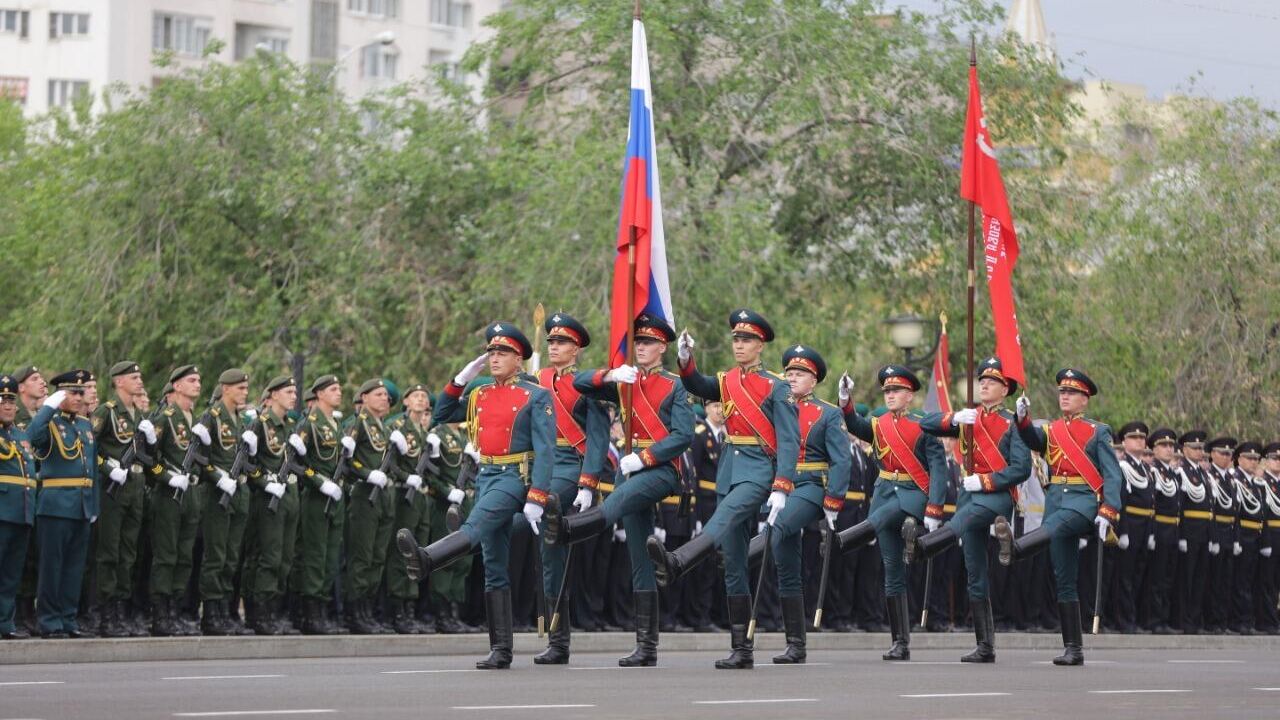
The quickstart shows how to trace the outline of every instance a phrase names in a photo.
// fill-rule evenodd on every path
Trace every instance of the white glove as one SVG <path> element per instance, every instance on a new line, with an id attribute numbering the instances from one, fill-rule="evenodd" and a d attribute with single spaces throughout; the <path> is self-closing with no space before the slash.
<path id="1" fill-rule="evenodd" d="M 847 406 L 851 399 L 851 394 L 854 387 L 854 381 L 846 371 L 843 373 L 838 382 L 838 406 L 843 408 Z"/>
<path id="2" fill-rule="evenodd" d="M 321 493 L 327 496 L 336 502 L 342 500 L 342 488 L 331 480 L 324 480 L 320 488 Z"/>
<path id="3" fill-rule="evenodd" d="M 687 364 L 690 359 L 696 343 L 686 330 L 683 329 L 677 340 L 677 348 L 678 360 L 681 365 Z"/>
<path id="4" fill-rule="evenodd" d="M 300 436 L 295 433 L 290 435 L 288 439 L 289 444 L 299 456 L 306 456 L 306 448 L 305 443 Z"/>
<path id="5" fill-rule="evenodd" d="M 633 452 L 621 458 L 619 465 L 619 469 L 624 475 L 628 475 L 638 471 L 644 468 L 644 462 L 637 453 Z"/>
<path id="6" fill-rule="evenodd" d="M 423 482 L 421 476 L 415 474 L 411 474 L 406 478 L 405 483 L 415 489 L 421 489 Z"/>
<path id="7" fill-rule="evenodd" d="M 179 474 L 171 477 L 168 482 L 169 486 L 184 492 L 188 490 L 189 486 L 189 479 L 187 475 Z"/>
<path id="8" fill-rule="evenodd" d="M 426 442 L 429 448 L 428 455 L 429 458 L 437 458 L 441 456 L 440 448 L 442 440 L 436 433 L 432 432 L 426 436 Z"/>
<path id="9" fill-rule="evenodd" d="M 544 513 L 543 507 L 535 503 L 530 502 L 526 502 L 522 511 L 532 530 L 535 535 L 541 534 L 538 525 Z"/>
<path id="10" fill-rule="evenodd" d="M 954 412 L 952 419 L 953 424 L 970 425 L 976 424 L 978 413 L 976 409 L 972 408 L 965 408 Z"/>
<path id="11" fill-rule="evenodd" d="M 67 395 L 66 391 L 59 390 L 46 397 L 42 404 L 43 406 L 53 408 L 59 408 L 65 400 Z"/>
<path id="12" fill-rule="evenodd" d="M 759 521 L 757 525 L 757 534 L 761 534 L 765 531 L 766 523 L 763 521 Z"/>
<path id="13" fill-rule="evenodd" d="M 976 474 L 965 475 L 962 481 L 962 485 L 964 490 L 971 493 L 977 493 L 982 491 L 982 479 Z"/>
<path id="14" fill-rule="evenodd" d="M 638 371 L 636 367 L 624 364 L 609 371 L 605 376 L 605 381 L 615 383 L 634 384 L 638 376 Z"/>
<path id="15" fill-rule="evenodd" d="M 613 533 L 613 538 L 615 542 L 622 543 L 626 543 L 626 534 L 625 530 L 620 527 L 616 527 Z"/>
<path id="16" fill-rule="evenodd" d="M 1178 546 L 1179 552 L 1184 553 L 1188 553 L 1188 544 L 1186 539 L 1179 539 Z"/>
<path id="17" fill-rule="evenodd" d="M 1028 396 L 1023 395 L 1017 399 L 1015 405 L 1017 418 L 1020 422 L 1027 417 L 1029 411 L 1030 403 Z"/>
<path id="18" fill-rule="evenodd" d="M 281 498 L 285 491 L 286 485 L 283 483 L 275 481 L 270 481 L 265 486 L 265 491 L 277 498 Z"/>
<path id="19" fill-rule="evenodd" d="M 258 409 L 251 407 L 244 410 L 244 414 L 252 421 L 257 419 L 258 414 Z"/>
<path id="20" fill-rule="evenodd" d="M 1237 556 L 1241 554 L 1243 550 L 1242 545 L 1238 542 L 1233 542 L 1232 551 L 1232 556 Z"/>
<path id="21" fill-rule="evenodd" d="M 466 365 L 454 378 L 454 384 L 461 387 L 465 387 L 469 383 L 476 378 L 487 363 L 488 353 L 485 352 Z"/>
<path id="22" fill-rule="evenodd" d="M 394 430 L 389 437 L 390 442 L 395 445 L 400 454 L 404 455 L 408 453 L 408 445 L 407 440 L 403 434 L 398 430 Z"/>
<path id="23" fill-rule="evenodd" d="M 128 470 L 122 467 L 116 466 L 109 472 L 109 476 L 112 481 L 118 484 L 124 484 L 128 476 Z"/>
<path id="24" fill-rule="evenodd" d="M 1101 540 L 1105 541 L 1108 529 L 1110 528 L 1110 522 L 1103 515 L 1096 515 L 1094 521 L 1098 531 L 1098 536 Z"/>
<path id="25" fill-rule="evenodd" d="M 479 463 L 480 461 L 480 454 L 475 446 L 469 441 L 464 448 L 464 454 L 471 458 L 474 462 Z"/>
<path id="26" fill-rule="evenodd" d="M 142 433 L 146 439 L 147 443 L 154 445 L 157 440 L 155 429 L 153 425 L 149 419 L 144 419 L 137 424 L 137 431 Z"/>
<path id="27" fill-rule="evenodd" d="M 665 544 L 667 533 L 665 529 L 660 527 L 654 528 L 654 536 L 661 542 Z"/>
<path id="28" fill-rule="evenodd" d="M 1130 543 L 1129 535 L 1126 533 L 1120 535 L 1118 541 L 1118 546 L 1121 550 L 1125 550 L 1129 547 Z"/>
<path id="29" fill-rule="evenodd" d="M 594 497 L 593 491 L 587 488 L 579 488 L 576 495 L 575 499 L 572 504 L 580 510 L 578 511 L 584 511 L 590 508 L 593 503 Z"/>
<path id="30" fill-rule="evenodd" d="M 776 519 L 785 506 L 787 501 L 787 494 L 779 490 L 773 490 L 770 494 L 765 504 L 770 510 L 766 523 L 769 525 L 774 525 Z"/>
<path id="31" fill-rule="evenodd" d="M 345 454 L 349 457 L 353 455 L 356 447 L 355 439 L 349 436 L 344 436 L 341 440 L 341 444 L 344 449 Z"/>
<path id="32" fill-rule="evenodd" d="M 98 517 L 97 515 L 94 515 L 90 517 L 90 525 L 95 524 Z"/>
<path id="33" fill-rule="evenodd" d="M 386 486 L 388 479 L 385 473 L 379 470 L 371 470 L 366 481 L 380 488 L 384 488 Z"/>
<path id="34" fill-rule="evenodd" d="M 923 522 L 927 532 L 932 532 L 938 529 L 943 525 L 941 519 L 925 516 Z"/>
<path id="35" fill-rule="evenodd" d="M 229 495 L 234 495 L 237 489 L 237 483 L 228 475 L 223 470 L 218 470 L 219 478 L 216 484 L 217 488 L 225 494 Z"/>
<path id="36" fill-rule="evenodd" d="M 1210 555 L 1215 556 L 1219 555 L 1220 549 L 1220 544 L 1211 541 L 1208 545 L 1208 551 Z"/>
<path id="37" fill-rule="evenodd" d="M 1154 551 L 1156 547 L 1156 540 L 1154 534 L 1149 535 L 1147 543 L 1147 549 L 1150 551 Z"/>
<path id="38" fill-rule="evenodd" d="M 838 516 L 838 512 L 834 510 L 825 509 L 823 510 L 828 526 L 830 530 L 835 530 L 836 521 Z"/>
<path id="39" fill-rule="evenodd" d="M 457 488 L 452 488 L 447 495 L 447 501 L 452 504 L 461 504 L 465 499 L 465 493 L 461 490 Z"/>
<path id="40" fill-rule="evenodd" d="M 211 445 L 211 437 L 207 428 L 202 423 L 196 423 L 191 428 L 192 433 L 201 440 L 202 444 L 207 445 Z"/>
<path id="41" fill-rule="evenodd" d="M 257 452 L 257 435 L 251 431 L 247 430 L 242 433 L 241 438 L 248 448 L 249 454 L 251 456 L 256 456 Z"/>
<path id="42" fill-rule="evenodd" d="M 695 522 L 693 533 L 693 537 L 697 537 L 702 533 L 703 529 L 702 522 L 699 520 Z"/>
<path id="43" fill-rule="evenodd" d="M 1078 550 L 1084 550 L 1088 545 L 1088 540 L 1085 538 L 1080 538 L 1078 542 Z"/>
<path id="44" fill-rule="evenodd" d="M 1260 556 L 1267 558 L 1271 557 L 1272 553 L 1272 547 L 1263 547 L 1260 551 Z"/>

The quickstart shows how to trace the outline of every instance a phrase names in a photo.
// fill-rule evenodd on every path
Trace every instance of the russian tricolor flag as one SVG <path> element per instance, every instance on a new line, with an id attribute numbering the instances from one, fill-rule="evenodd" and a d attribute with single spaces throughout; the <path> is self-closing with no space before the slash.
<path id="1" fill-rule="evenodd" d="M 616 254 L 612 292 L 610 346 L 612 350 L 610 366 L 615 367 L 627 361 L 626 336 L 629 327 L 641 313 L 662 317 L 674 328 L 675 322 L 669 285 L 657 158 L 654 135 L 652 98 L 645 31 L 641 20 L 637 17 L 633 22 L 630 125 L 622 179 L 621 210 L 616 242 Z M 635 228 L 635 274 L 631 275 L 627 258 L 632 226 Z M 629 283 L 634 287 L 633 317 L 627 317 Z"/>

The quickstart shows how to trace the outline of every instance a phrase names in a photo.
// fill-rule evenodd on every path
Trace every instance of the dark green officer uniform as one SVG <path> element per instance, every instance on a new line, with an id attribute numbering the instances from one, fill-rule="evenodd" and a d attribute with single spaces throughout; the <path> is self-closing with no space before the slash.
<path id="1" fill-rule="evenodd" d="M 7 639 L 22 639 L 29 635 L 15 625 L 16 598 L 22 577 L 28 542 L 35 518 L 36 498 L 36 469 L 33 457 L 27 446 L 26 433 L 11 422 L 0 422 L 0 637 Z M 11 375 L 0 376 L 0 403 L 17 404 L 17 381 Z"/>
<path id="2" fill-rule="evenodd" d="M 235 477 L 228 477 L 243 444 L 242 436 L 247 423 L 239 408 L 230 406 L 220 398 L 210 410 L 210 424 L 208 428 L 212 441 L 208 451 L 208 462 L 201 470 L 201 487 L 203 514 L 201 526 L 203 546 L 199 584 L 199 593 L 204 604 L 203 627 L 206 634 L 232 634 L 237 632 L 230 619 L 231 609 L 226 605 L 233 591 L 234 576 L 239 564 L 250 502 L 249 493 L 242 490 L 251 468 L 245 468 Z M 223 372 L 217 381 L 221 387 L 247 382 L 249 377 L 242 371 L 234 368 Z M 217 485 L 225 477 L 235 485 L 225 504 L 221 501 L 225 492 Z"/>
<path id="3" fill-rule="evenodd" d="M 366 408 L 361 410 L 352 420 L 348 432 L 354 437 L 356 446 L 352 460 L 353 483 L 349 487 L 346 527 L 346 602 L 352 616 L 351 627 L 353 631 L 364 634 L 386 632 L 390 629 L 375 621 L 373 609 L 392 535 L 394 512 L 389 476 L 384 478 L 388 486 L 379 488 L 372 480 L 375 472 L 384 475 L 380 469 L 387 454 L 397 452 L 389 441 L 389 433 L 379 418 Z M 356 396 L 362 398 L 368 393 L 385 386 L 384 380 L 370 380 L 360 387 Z"/>
<path id="4" fill-rule="evenodd" d="M 341 431 L 335 419 L 318 408 L 311 409 L 299 425 L 296 432 L 304 442 L 307 453 L 302 458 L 307 468 L 301 480 L 299 524 L 298 583 L 297 589 L 303 600 L 306 625 L 303 631 L 309 634 L 330 633 L 337 631 L 327 620 L 328 605 L 337 578 L 339 555 L 345 523 L 345 493 L 336 502 L 321 491 L 325 481 L 332 481 L 342 489 L 346 487 L 345 478 L 333 478 L 343 449 L 340 443 Z M 312 394 L 338 382 L 334 375 L 326 375 L 317 379 L 311 388 Z"/>
<path id="5" fill-rule="evenodd" d="M 37 526 L 40 548 L 37 606 L 38 629 L 43 636 L 52 637 L 92 635 L 78 627 L 76 616 L 89 544 L 91 523 L 96 521 L 99 510 L 98 489 L 92 478 L 96 471 L 96 450 L 90 420 L 45 404 L 36 414 L 28 428 L 28 436 L 40 465 L 36 515 L 41 518 Z M 52 383 L 57 390 L 82 393 L 91 376 L 86 370 L 74 370 L 55 377 Z"/>
<path id="6" fill-rule="evenodd" d="M 393 528 L 409 528 L 418 537 L 430 537 L 430 516 L 426 479 L 416 472 L 422 454 L 431 452 L 427 439 L 429 434 L 422 424 L 406 412 L 390 418 L 386 426 L 390 433 L 401 433 L 408 451 L 397 454 L 397 459 L 390 472 L 392 483 L 384 491 L 393 507 Z M 419 591 L 418 582 L 409 579 L 403 557 L 397 552 L 390 552 L 385 561 L 385 580 L 393 627 L 400 634 L 416 634 L 435 630 L 417 622 L 415 609 Z M 413 385 L 406 390 L 405 397 L 417 392 L 427 392 L 425 385 Z"/>

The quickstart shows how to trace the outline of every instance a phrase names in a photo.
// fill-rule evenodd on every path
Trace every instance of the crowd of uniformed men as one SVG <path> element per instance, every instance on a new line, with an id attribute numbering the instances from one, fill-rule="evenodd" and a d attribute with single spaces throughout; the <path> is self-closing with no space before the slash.
<path id="1" fill-rule="evenodd" d="M 914 621 L 926 607 L 924 631 L 972 631 L 978 643 L 965 662 L 993 662 L 996 631 L 1062 632 L 1061 665 L 1081 664 L 1081 618 L 1098 614 L 1107 632 L 1277 634 L 1280 575 L 1280 441 L 1267 444 L 1130 422 L 1116 432 L 1084 415 L 1099 386 L 1079 369 L 1058 372 L 1059 417 L 1032 422 L 1026 397 L 1005 408 L 1017 388 L 994 357 L 980 364 L 977 407 L 944 413 L 913 410 L 920 381 L 910 368 L 887 364 L 876 377 L 884 403 L 875 413 L 851 400 L 854 382 L 843 375 L 834 405 L 814 397 L 828 370 L 819 352 L 802 343 L 786 347 L 779 374 L 765 370 L 774 331 L 760 314 L 743 308 L 729 315 L 735 367 L 709 376 L 696 368 L 693 338 L 646 314 L 635 322 L 635 364 L 597 370 L 578 368 L 577 353 L 591 342 L 585 326 L 563 312 L 546 320 L 545 369 L 526 370 L 534 346 L 512 323 L 488 327 L 485 351 L 439 391 L 372 378 L 350 394 L 333 374 L 318 377 L 301 390 L 288 374 L 261 382 L 235 367 L 210 376 L 191 363 L 175 367 L 154 400 L 135 361 L 116 362 L 101 379 L 81 368 L 48 378 L 33 365 L 0 377 L 0 634 L 5 638 L 214 634 L 463 633 L 488 628 L 491 653 L 478 667 L 509 667 L 512 632 L 549 624 L 549 645 L 535 663 L 567 663 L 571 630 L 636 630 L 636 649 L 621 665 L 653 665 L 660 632 L 730 631 L 731 653 L 717 668 L 751 668 L 754 631 L 784 631 L 788 649 L 773 662 L 804 662 L 806 630 L 891 632 L 886 660 L 907 660 Z"/>

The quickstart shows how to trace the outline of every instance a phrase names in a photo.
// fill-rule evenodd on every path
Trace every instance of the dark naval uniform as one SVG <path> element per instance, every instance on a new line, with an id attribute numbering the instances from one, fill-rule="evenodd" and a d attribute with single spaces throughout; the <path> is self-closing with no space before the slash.
<path id="1" fill-rule="evenodd" d="M 1213 521 L 1213 500 L 1209 472 L 1198 464 L 1184 457 L 1178 466 L 1180 518 L 1178 526 L 1178 543 L 1180 558 L 1177 581 L 1178 587 L 1178 626 L 1184 634 L 1198 634 L 1205 625 L 1204 602 L 1208 584 L 1206 580 L 1210 575 L 1210 558 L 1209 547 Z M 1183 434 L 1178 441 L 1185 454 L 1191 448 L 1203 450 L 1208 435 L 1203 431 L 1196 430 Z"/>
<path id="2" fill-rule="evenodd" d="M 302 457 L 305 468 L 301 480 L 299 520 L 297 590 L 303 603 L 304 634 L 342 634 L 346 631 L 332 622 L 329 616 L 329 605 L 337 578 L 340 551 L 345 523 L 346 478 L 335 477 L 341 457 L 346 451 L 341 441 L 343 436 L 336 420 L 316 406 L 298 424 L 297 433 L 306 452 Z M 339 382 L 335 375 L 324 375 L 314 381 L 310 389 L 313 394 Z"/>
<path id="3" fill-rule="evenodd" d="M 1145 629 L 1162 634 L 1170 633 L 1175 620 L 1172 614 L 1178 555 L 1178 536 L 1181 510 L 1178 467 L 1176 463 L 1166 464 L 1155 458 L 1152 472 L 1154 507 L 1153 534 L 1148 542 L 1149 554 L 1147 564 L 1146 580 L 1141 591 Z M 1159 445 L 1176 445 L 1177 435 L 1171 428 L 1157 428 L 1148 438 L 1148 447 L 1154 450 Z"/>
<path id="4" fill-rule="evenodd" d="M 1080 537 L 1089 533 L 1099 516 L 1109 523 L 1117 523 L 1122 505 L 1121 494 L 1122 474 L 1114 454 L 1110 427 L 1079 415 L 1061 417 L 1044 428 L 1034 427 L 1028 414 L 1017 418 L 1018 431 L 1030 449 L 1043 455 L 1050 468 L 1050 485 L 1046 488 L 1045 511 L 1040 527 L 1014 540 L 1009 525 L 998 518 L 996 525 L 1002 563 L 1007 564 L 1017 557 L 1028 556 L 1049 546 L 1057 593 L 1065 652 L 1053 661 L 1059 665 L 1083 665 L 1082 637 L 1078 586 Z M 1057 374 L 1058 390 L 1094 395 L 1098 393 L 1097 385 L 1081 371 L 1067 368 Z"/>
<path id="5" fill-rule="evenodd" d="M 78 628 L 76 616 L 89 545 L 90 527 L 99 514 L 98 488 L 92 479 L 96 471 L 96 450 L 90 420 L 46 404 L 34 416 L 28 428 L 28 437 L 39 462 L 39 491 L 36 504 L 37 528 L 40 549 L 37 600 L 38 629 L 43 637 L 84 637 L 92 634 Z M 55 389 L 71 393 L 82 393 L 91 376 L 86 370 L 73 370 L 52 379 Z"/>
<path id="6" fill-rule="evenodd" d="M 1205 629 L 1211 634 L 1231 632 L 1232 618 L 1231 612 L 1234 562 L 1233 547 L 1236 540 L 1238 510 L 1234 484 L 1234 470 L 1230 465 L 1230 455 L 1234 453 L 1238 441 L 1229 437 L 1218 437 L 1208 443 L 1211 460 L 1215 460 L 1208 469 L 1209 485 L 1213 519 L 1209 533 L 1209 569 L 1204 611 Z"/>
<path id="7" fill-rule="evenodd" d="M 613 490 L 603 502 L 583 512 L 560 519 L 548 517 L 546 542 L 566 545 L 593 538 L 621 521 L 631 567 L 631 584 L 635 606 L 637 646 L 632 654 L 619 660 L 621 667 L 656 665 L 659 619 L 657 581 L 654 566 L 647 553 L 646 541 L 654 532 L 654 505 L 680 492 L 683 455 L 692 441 L 694 415 L 689 397 L 677 376 L 658 365 L 639 371 L 631 390 L 632 413 L 631 446 L 643 467 L 620 477 Z M 575 388 L 585 396 L 617 403 L 621 401 L 621 384 L 611 381 L 607 370 L 580 371 L 574 381 Z M 643 313 L 636 321 L 634 332 L 637 344 L 651 342 L 670 343 L 676 335 L 665 320 Z"/>
<path id="8" fill-rule="evenodd" d="M 994 662 L 994 623 L 990 601 L 987 548 L 988 530 L 997 517 L 1011 518 L 1016 499 L 1017 487 L 1030 477 L 1032 470 L 1029 450 L 1016 429 L 1013 414 L 999 405 L 976 408 L 977 416 L 970 433 L 961 433 L 961 426 L 953 422 L 955 413 L 932 413 L 919 423 L 925 432 L 936 436 L 959 437 L 961 456 L 966 455 L 968 438 L 972 438 L 973 474 L 980 486 L 977 490 L 959 489 L 956 514 L 942 527 L 919 538 L 920 551 L 926 559 L 934 556 L 961 539 L 967 578 L 967 588 L 978 646 L 973 653 L 962 657 L 965 662 Z M 1017 391 L 1017 381 L 1004 377 L 1002 364 L 998 358 L 992 357 L 982 362 L 979 379 L 990 378 L 1006 384 L 1009 396 Z"/>
<path id="9" fill-rule="evenodd" d="M 36 467 L 27 443 L 25 431 L 19 430 L 14 422 L 0 422 L 0 636 L 4 639 L 23 639 L 29 635 L 15 624 L 15 602 L 22 576 L 30 532 L 35 520 L 36 500 Z M 0 403 L 17 404 L 17 381 L 13 376 L 3 375 L 0 379 Z"/>
<path id="10" fill-rule="evenodd" d="M 1259 561 L 1258 583 L 1255 599 L 1256 630 L 1261 633 L 1280 634 L 1280 613 L 1277 609 L 1277 603 L 1280 598 L 1280 473 L 1267 468 L 1263 476 L 1265 487 L 1260 490 L 1263 496 L 1266 516 Z M 1264 448 L 1265 461 L 1269 466 L 1280 462 L 1280 443 L 1271 443 Z"/>
<path id="11" fill-rule="evenodd" d="M 1258 442 L 1248 441 L 1240 444 L 1235 452 L 1237 465 L 1233 472 L 1236 501 L 1239 510 L 1236 541 L 1231 551 L 1235 559 L 1234 578 L 1232 597 L 1231 629 L 1240 634 L 1254 634 L 1254 597 L 1257 581 L 1256 573 L 1262 547 L 1266 518 L 1265 495 L 1265 482 L 1260 475 L 1260 469 L 1255 468 L 1254 473 L 1246 472 L 1239 464 L 1242 459 L 1247 458 L 1256 464 L 1261 458 L 1262 447 Z M 1269 600 L 1273 606 L 1277 599 L 1273 597 Z"/>
<path id="12" fill-rule="evenodd" d="M 751 531 L 761 504 L 775 490 L 789 494 L 794 487 L 796 458 L 799 450 L 798 420 L 786 381 L 759 365 L 735 368 L 712 377 L 699 373 L 692 357 L 680 368 L 684 386 L 692 395 L 725 404 L 727 444 L 733 447 L 722 454 L 717 471 L 717 509 L 699 536 L 669 554 L 655 537 L 647 542 L 659 585 L 668 584 L 721 548 L 725 561 L 725 584 L 730 620 L 733 654 L 715 665 L 721 669 L 753 668 L 753 641 L 747 637 L 751 603 L 747 554 Z M 734 335 L 771 343 L 775 333 L 765 318 L 748 309 L 731 312 L 728 323 Z"/>
<path id="13" fill-rule="evenodd" d="M 1155 535 L 1155 470 L 1137 457 L 1125 451 L 1119 460 L 1124 480 L 1121 493 L 1123 508 L 1116 530 L 1120 545 L 1107 551 L 1117 557 L 1112 566 L 1115 578 L 1103 588 L 1115 588 L 1112 605 L 1114 618 L 1121 633 L 1133 633 L 1137 628 L 1138 595 L 1145 570 L 1149 539 Z M 1146 440 L 1149 434 L 1148 425 L 1137 420 L 1120 427 L 1121 438 L 1131 437 Z"/>

